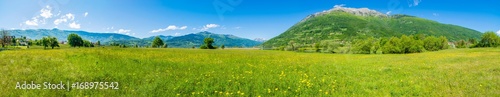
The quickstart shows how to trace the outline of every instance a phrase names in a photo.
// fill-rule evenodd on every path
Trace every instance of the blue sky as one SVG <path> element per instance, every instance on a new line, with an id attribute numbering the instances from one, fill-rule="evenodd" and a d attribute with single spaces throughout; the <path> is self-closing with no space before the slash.
<path id="1" fill-rule="evenodd" d="M 437 21 L 442 23 L 458 25 L 483 32 L 488 31 L 500 31 L 500 1 L 496 0 L 484 0 L 480 1 L 460 0 L 350 0 L 0 0 L 0 28 L 5 29 L 50 29 L 55 28 L 67 30 L 81 30 L 95 32 L 118 33 L 125 34 L 141 38 L 158 35 L 182 35 L 204 31 L 208 31 L 221 34 L 231 34 L 242 37 L 251 39 L 260 38 L 269 39 L 282 33 L 290 27 L 310 14 L 333 8 L 336 5 L 345 5 L 345 7 L 361 8 L 364 7 L 376 10 L 383 13 L 392 14 L 407 14 Z"/>

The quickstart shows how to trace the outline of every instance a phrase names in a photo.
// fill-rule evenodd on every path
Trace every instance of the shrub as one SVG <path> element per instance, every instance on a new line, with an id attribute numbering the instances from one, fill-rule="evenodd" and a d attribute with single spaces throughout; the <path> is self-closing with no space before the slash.
<path id="1" fill-rule="evenodd" d="M 481 38 L 481 39 L 477 45 L 474 47 L 495 47 L 500 46 L 500 39 L 498 35 L 494 32 L 490 31 L 486 32 L 485 32 Z"/>

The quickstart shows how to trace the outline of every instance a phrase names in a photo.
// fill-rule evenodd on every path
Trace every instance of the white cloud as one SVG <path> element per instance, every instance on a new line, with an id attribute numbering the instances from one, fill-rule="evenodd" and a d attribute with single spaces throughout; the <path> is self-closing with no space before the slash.
<path id="1" fill-rule="evenodd" d="M 120 29 L 116 32 L 121 33 L 127 33 L 131 31 L 131 30 Z"/>
<path id="2" fill-rule="evenodd" d="M 128 35 L 132 34 L 130 33 L 131 31 L 132 30 L 120 29 L 116 31 L 113 32 L 127 35 Z M 136 33 L 132 33 L 134 36 L 135 34 Z"/>
<path id="3" fill-rule="evenodd" d="M 170 25 L 167 27 L 162 29 L 152 30 L 151 33 L 155 33 L 162 32 L 170 30 L 183 30 L 187 29 L 187 26 L 185 26 L 179 27 L 174 25 Z"/>
<path id="4" fill-rule="evenodd" d="M 80 24 L 78 24 L 74 22 L 73 22 L 69 24 L 69 27 L 75 29 L 80 29 L 81 28 Z"/>
<path id="5" fill-rule="evenodd" d="M 84 17 L 87 17 L 88 13 L 89 12 L 85 12 L 84 15 Z"/>
<path id="6" fill-rule="evenodd" d="M 204 26 L 201 30 L 203 31 L 207 31 L 208 29 L 220 27 L 220 25 L 214 24 L 208 24 Z"/>
<path id="7" fill-rule="evenodd" d="M 56 19 L 54 22 L 55 25 L 59 25 L 60 23 L 67 22 L 67 19 Z"/>
<path id="8" fill-rule="evenodd" d="M 499 35 L 500 35 L 500 31 L 499 29 L 496 33 Z"/>
<path id="9" fill-rule="evenodd" d="M 55 20 L 54 23 L 55 25 L 59 25 L 61 23 L 65 23 L 69 21 L 71 22 L 72 20 L 74 22 L 75 17 L 74 14 L 69 13 L 65 15 L 60 17 L 60 18 Z"/>
<path id="10" fill-rule="evenodd" d="M 67 18 L 71 20 L 75 20 L 73 19 L 75 18 L 73 14 L 69 13 L 65 15 L 66 17 Z"/>
<path id="11" fill-rule="evenodd" d="M 387 15 L 389 15 L 393 12 L 391 11 L 386 12 Z"/>
<path id="12" fill-rule="evenodd" d="M 39 11 L 42 13 L 39 15 L 45 18 L 51 18 L 53 14 L 51 12 L 52 8 L 49 6 L 47 6 Z"/>
<path id="13" fill-rule="evenodd" d="M 174 36 L 180 36 L 182 34 L 180 33 L 175 33 Z"/>
<path id="14" fill-rule="evenodd" d="M 37 17 L 33 17 L 32 20 L 29 20 L 25 21 L 25 24 L 31 26 L 38 26 L 38 23 L 39 21 Z"/>

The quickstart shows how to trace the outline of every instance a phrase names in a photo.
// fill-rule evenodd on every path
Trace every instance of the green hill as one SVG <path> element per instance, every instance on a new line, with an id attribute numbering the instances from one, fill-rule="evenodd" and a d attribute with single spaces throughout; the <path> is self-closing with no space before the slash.
<path id="1" fill-rule="evenodd" d="M 451 41 L 457 41 L 455 40 L 474 38 L 479 39 L 482 33 L 471 29 L 449 24 L 444 24 L 434 21 L 407 15 L 388 15 L 372 10 L 365 8 L 354 8 L 334 7 L 336 8 L 326 11 L 312 14 L 293 26 L 283 33 L 273 38 L 262 44 L 264 47 L 272 47 L 285 46 L 291 41 L 300 44 L 312 44 L 324 40 L 349 41 L 355 39 L 363 39 L 369 37 L 386 37 L 406 35 L 413 35 L 420 34 L 430 36 L 445 36 Z"/>

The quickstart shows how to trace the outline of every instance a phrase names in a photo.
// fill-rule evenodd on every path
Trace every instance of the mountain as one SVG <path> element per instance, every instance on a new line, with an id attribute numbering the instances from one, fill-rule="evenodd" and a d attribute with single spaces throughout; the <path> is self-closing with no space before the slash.
<path id="1" fill-rule="evenodd" d="M 291 41 L 301 44 L 312 44 L 324 40 L 349 41 L 355 39 L 363 39 L 369 37 L 386 37 L 406 35 L 415 35 L 419 34 L 424 35 L 443 36 L 447 37 L 450 41 L 473 38 L 479 39 L 482 33 L 468 28 L 449 24 L 444 24 L 434 21 L 407 15 L 388 15 L 366 8 L 347 8 L 337 6 L 332 9 L 325 11 L 316 13 L 308 16 L 281 34 L 261 44 L 266 47 L 272 47 L 285 46 Z"/>
<path id="2" fill-rule="evenodd" d="M 41 39 L 42 37 L 49 36 L 56 37 L 60 41 L 67 41 L 67 36 L 72 33 L 78 34 L 80 36 L 84 39 L 89 41 L 94 42 L 100 41 L 101 43 L 106 45 L 112 43 L 124 44 L 125 45 L 132 46 L 136 45 L 141 46 L 150 46 L 152 41 L 156 36 L 147 37 L 142 39 L 126 35 L 119 34 L 115 33 L 98 33 L 82 31 L 73 31 L 54 29 L 29 29 L 27 30 L 8 30 L 11 36 L 22 37 L 20 36 L 25 36 L 30 39 Z M 203 42 L 204 38 L 209 37 L 214 38 L 215 42 L 214 46 L 219 46 L 223 44 L 227 47 L 253 47 L 261 44 L 262 42 L 255 41 L 248 39 L 242 38 L 232 35 L 216 34 L 204 31 L 206 32 L 201 32 L 194 34 L 190 34 L 182 36 L 166 36 L 160 35 L 159 37 L 169 45 L 169 47 L 176 47 L 189 48 L 193 46 L 199 47 Z"/>
<path id="3" fill-rule="evenodd" d="M 169 40 L 175 37 L 173 36 L 169 36 L 159 35 L 160 39 L 165 40 Z M 153 41 L 156 36 L 152 36 L 150 37 L 144 38 L 141 40 L 149 41 Z"/>
<path id="4" fill-rule="evenodd" d="M 119 34 L 113 33 L 94 33 L 83 31 L 73 31 L 54 29 L 29 29 L 27 30 L 8 30 L 11 36 L 17 36 L 15 37 L 25 36 L 30 39 L 40 39 L 45 36 L 50 36 L 55 37 L 60 41 L 67 41 L 67 36 L 72 33 L 78 34 L 80 36 L 84 39 L 94 42 L 100 41 L 102 43 L 108 42 L 112 40 L 139 40 L 139 38 L 134 37 L 126 35 Z"/>
<path id="5" fill-rule="evenodd" d="M 225 47 L 252 47 L 261 44 L 261 42 L 256 41 L 248 39 L 242 38 L 232 35 L 220 34 L 216 34 L 204 31 L 204 32 L 195 33 L 189 34 L 182 36 L 174 37 L 171 39 L 166 41 L 168 42 L 169 46 L 178 47 L 194 47 L 192 46 L 198 47 L 205 43 L 203 43 L 204 38 L 208 37 L 213 38 L 215 42 L 214 45 L 215 46 L 225 45 Z"/>

